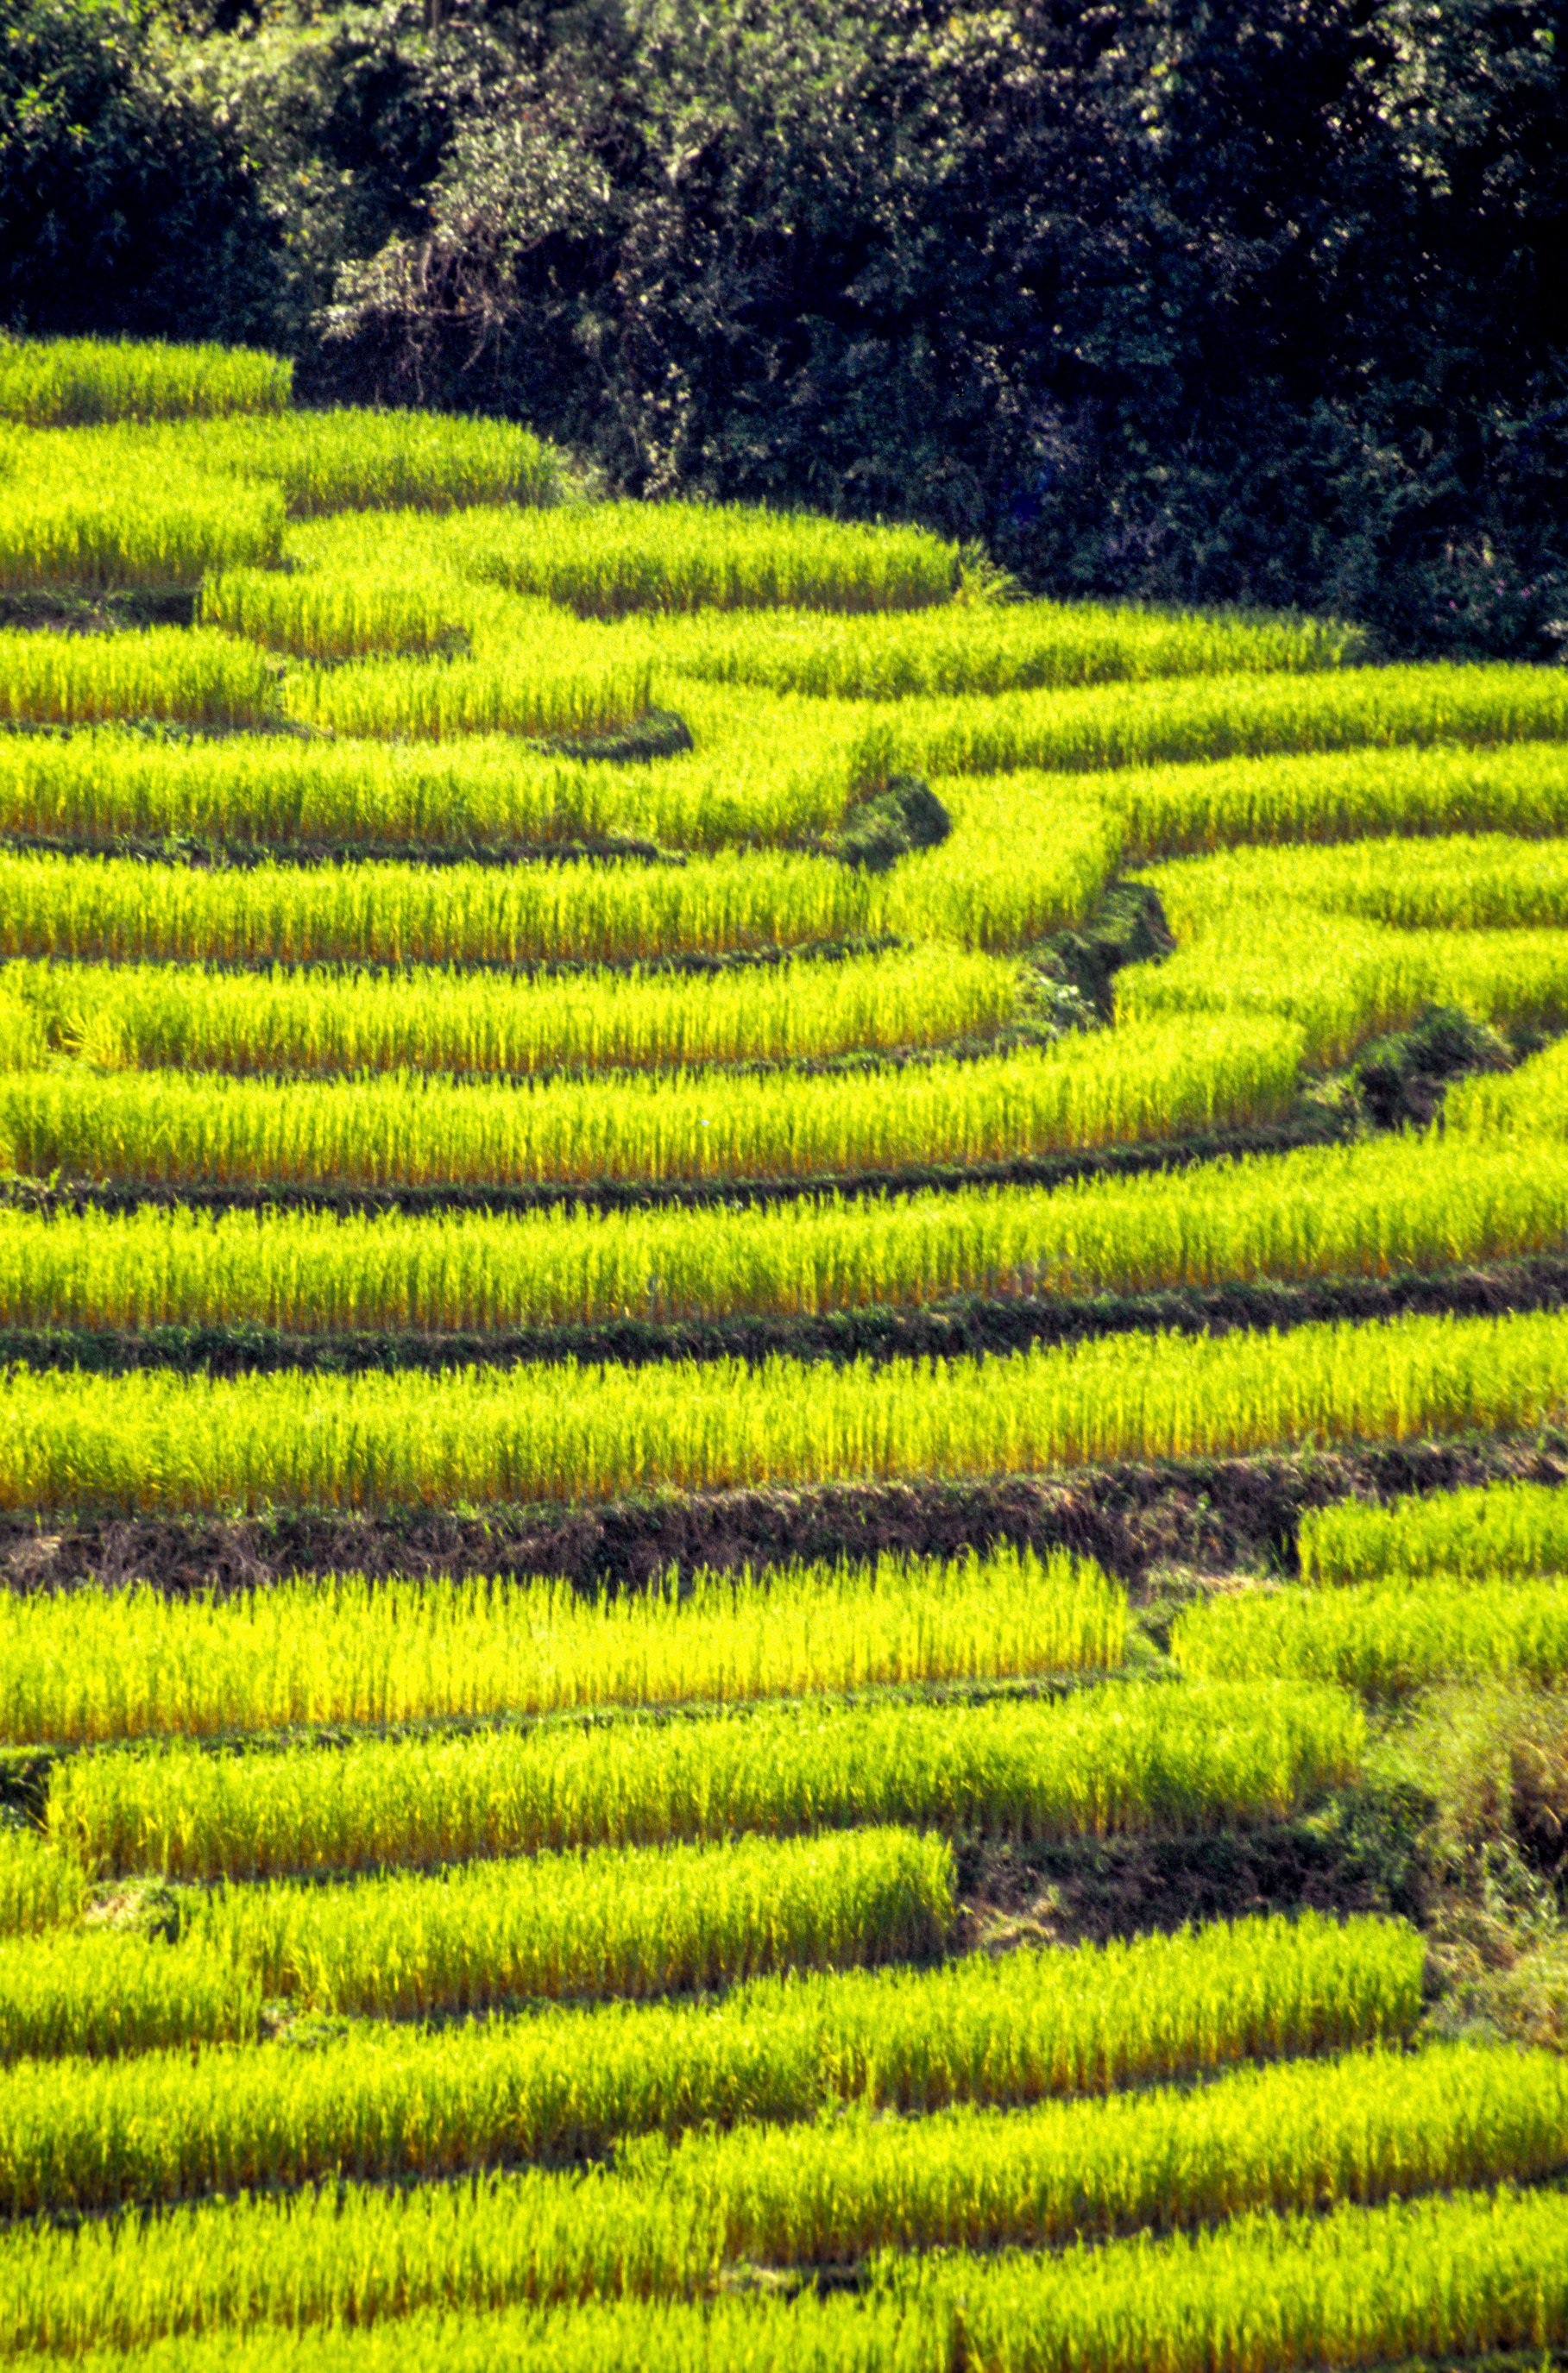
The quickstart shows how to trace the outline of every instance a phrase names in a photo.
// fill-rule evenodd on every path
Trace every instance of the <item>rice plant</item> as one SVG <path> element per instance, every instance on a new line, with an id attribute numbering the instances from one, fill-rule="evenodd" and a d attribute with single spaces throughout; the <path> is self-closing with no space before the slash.
<path id="1" fill-rule="evenodd" d="M 1126 1023 L 1146 1024 L 1185 1014 L 1272 1015 L 1302 1028 L 1306 1060 L 1328 1067 L 1344 1063 L 1371 1037 L 1407 1028 L 1431 1006 L 1458 1007 L 1491 1023 L 1516 1030 L 1562 1030 L 1568 1023 L 1568 935 L 1560 930 L 1401 931 L 1371 922 L 1308 913 L 1281 917 L 1277 909 L 1227 904 L 1193 921 L 1193 933 L 1166 963 L 1130 966 L 1117 976 L 1117 1009 Z"/>
<path id="2" fill-rule="evenodd" d="M 907 701 L 862 730 L 856 763 L 860 779 L 872 785 L 898 767 L 930 776 L 1054 769 L 1073 772 L 1147 767 L 1169 763 L 1466 743 L 1485 746 L 1568 739 L 1568 679 L 1539 668 L 1500 665 L 1407 665 L 1301 673 L 1198 677 L 1154 684 L 1000 695 L 992 700 Z"/>
<path id="3" fill-rule="evenodd" d="M 1295 841 L 1321 845 L 1388 836 L 1515 835 L 1534 840 L 1568 833 L 1568 748 L 1562 742 L 1456 734 L 1454 747 L 1416 733 L 1407 744 L 1216 760 L 1198 753 L 1186 762 L 1106 777 L 1094 786 L 1123 820 L 1129 856 L 1148 861 L 1255 844 L 1275 848 Z M 1520 923 L 1538 918 L 1523 912 L 1507 918 Z M 1305 858 L 1284 861 L 1304 868 Z"/>
<path id="4" fill-rule="evenodd" d="M 110 421 L 164 421 L 284 414 L 291 401 L 292 364 L 284 358 L 240 347 L 88 339 L 28 339 L 0 337 L 0 418 L 21 421 L 34 427 L 65 428 Z"/>
<path id="5" fill-rule="evenodd" d="M 687 2136 L 676 2149 L 627 2152 L 626 2163 L 664 2201 L 684 2201 L 714 2226 L 713 2258 L 763 2263 L 843 2266 L 893 2246 L 910 2250 L 1058 2248 L 1199 2225 L 1255 2211 L 1317 2210 L 1496 2180 L 1556 2175 L 1568 2133 L 1568 2076 L 1553 2056 L 1458 2044 L 1411 2054 L 1380 2052 L 1229 2073 L 1194 2089 L 1160 2088 L 1005 2114 L 968 2106 L 915 2120 L 833 2116 L 811 2126 Z"/>
<path id="6" fill-rule="evenodd" d="M 405 1372 L 344 1377 L 284 1373 L 228 1381 L 149 1369 L 123 1376 L 10 1370 L 0 1382 L 0 1504 L 10 1509 L 184 1511 L 600 1502 L 647 1490 L 701 1490 L 883 1478 L 1023 1474 L 1110 1461 L 1235 1455 L 1305 1444 L 1536 1431 L 1568 1409 L 1568 1317 L 1553 1313 L 1499 1318 L 1409 1318 L 1374 1327 L 1313 1324 L 1283 1336 L 1118 1336 L 1004 1357 L 819 1366 L 782 1359 L 624 1367 L 465 1368 L 433 1378 Z"/>
<path id="7" fill-rule="evenodd" d="M 382 1583 L 331 1574 L 174 1603 L 148 1585 L 0 1599 L 0 1737 L 13 1743 L 87 1744 L 173 1735 L 197 1737 L 296 1726 L 545 1714 L 581 1707 L 736 1703 L 835 1689 L 1106 1670 L 1122 1662 L 1129 1619 L 1125 1594 L 1091 1563 L 1003 1547 L 951 1561 L 885 1554 L 865 1567 L 791 1566 L 760 1574 L 698 1572 L 684 1588 L 673 1571 L 648 1591 L 590 1596 L 552 1582 Z M 0 1930 L 23 1926 L 29 1869 L 45 1877 L 43 1847 L 15 1833 L 16 1914 Z"/>
<path id="8" fill-rule="evenodd" d="M 903 861 L 878 884 L 877 908 L 884 928 L 916 941 L 941 940 L 991 950 L 1023 947 L 1081 921 L 1117 871 L 1121 839 L 1115 813 L 1080 798 L 1059 797 L 1045 801 L 1010 777 L 989 780 L 942 782 L 938 788 L 954 824 L 948 840 Z"/>
<path id="9" fill-rule="evenodd" d="M 919 527 L 868 526 L 741 507 L 626 502 L 567 507 L 521 518 L 471 515 L 443 549 L 462 575 L 558 603 L 586 617 L 615 619 L 632 613 L 792 608 L 835 612 L 908 611 L 950 601 L 956 588 L 958 555 L 954 545 Z"/>
<path id="10" fill-rule="evenodd" d="M 753 1837 L 662 1850 L 483 1863 L 429 1876 L 397 1875 L 345 1888 L 240 1887 L 205 1900 L 193 1925 L 196 1943 L 267 1994 L 324 2012 L 414 2017 L 466 2013 L 528 1999 L 633 2000 L 720 1986 L 788 1969 L 834 1969 L 929 1958 L 945 1948 L 955 1917 L 954 1861 L 947 1841 L 895 1829 L 872 1829 L 844 1836 L 800 1839 Z"/>
<path id="11" fill-rule="evenodd" d="M 0 1828 L 0 1937 L 36 1937 L 78 1917 L 88 1894 L 88 1882 L 79 1864 L 64 1855 L 31 1829 L 8 1824 Z"/>
<path id="12" fill-rule="evenodd" d="M 769 732 L 762 720 L 766 743 L 741 765 L 734 736 L 720 736 L 694 754 L 634 766 L 534 753 L 507 740 L 479 735 L 440 744 L 310 741 L 274 734 L 158 744 L 115 728 L 63 738 L 21 735 L 0 742 L 0 830 L 100 843 L 120 837 L 287 845 L 331 853 L 357 846 L 452 855 L 474 849 L 515 853 L 566 843 L 631 839 L 710 852 L 733 844 L 752 848 L 833 834 L 841 821 L 847 795 L 847 770 L 832 743 Z"/>
<path id="13" fill-rule="evenodd" d="M 1196 2074 L 1223 2066 L 1409 2038 L 1422 2014 L 1422 1939 L 1402 1923 L 1306 1914 L 1296 1920 L 1251 1920 L 1098 1946 L 963 1958 L 942 1967 L 760 1980 L 716 1999 L 556 2011 L 427 2032 L 357 2026 L 316 2051 L 227 2050 L 148 2054 L 115 2063 L 17 2063 L 0 2088 L 0 2201 L 14 2216 L 291 2186 L 342 2175 L 371 2179 L 448 2176 L 516 2161 L 595 2157 L 624 2137 L 753 2121 L 797 2122 L 843 2101 L 916 2112 L 964 2102 L 1020 2104 Z"/>
<path id="14" fill-rule="evenodd" d="M 648 668 L 613 654 L 587 653 L 572 637 L 543 633 L 479 659 L 373 659 L 332 669 L 298 670 L 282 685 L 285 710 L 295 722 L 342 736 L 443 741 L 472 733 L 590 738 L 613 733 L 639 721 L 650 705 L 653 691 Z"/>
<path id="15" fill-rule="evenodd" d="M 1451 932 L 1560 929 L 1568 924 L 1568 840 L 1490 834 L 1415 840 L 1375 837 L 1334 845 L 1237 849 L 1162 867 L 1155 877 L 1168 920 L 1179 940 L 1195 931 L 1211 931 L 1236 907 L 1268 911 L 1272 924 L 1281 912 L 1350 917 L 1404 931 Z"/>
<path id="16" fill-rule="evenodd" d="M 255 2040 L 263 1996 L 313 2010 L 418 2018 L 536 2000 L 630 2000 L 727 1985 L 775 1970 L 848 1968 L 936 1956 L 945 1947 L 954 1918 L 953 1855 L 944 1841 L 886 1829 L 806 1841 L 751 1839 L 646 1853 L 614 1853 L 486 1864 L 428 1876 L 383 1878 L 340 1888 L 250 1888 L 219 1892 L 186 1907 L 179 1942 L 92 1929 L 0 1946 L 0 2060 L 83 2054 L 101 2058 L 187 2045 Z"/>
<path id="17" fill-rule="evenodd" d="M 813 857 L 787 854 L 716 856 L 684 866 L 620 865 L 257 866 L 228 871 L 0 853 L 0 951 L 8 955 L 123 962 L 150 959 L 229 964 L 627 964 L 688 954 L 707 956 L 812 948 L 879 932 L 887 919 L 887 900 L 874 877 Z"/>
<path id="18" fill-rule="evenodd" d="M 1053 844 L 1022 859 L 977 832 L 879 878 L 813 855 L 724 853 L 683 864 L 445 865 L 440 871 L 402 864 L 245 867 L 229 871 L 102 858 L 89 864 L 51 855 L 0 855 L 0 953 L 12 955 L 263 963 L 631 963 L 687 955 L 712 957 L 825 945 L 886 934 L 1005 952 L 1079 918 L 1111 870 L 1098 820 L 1068 817 Z"/>
<path id="19" fill-rule="evenodd" d="M 276 674 L 261 654 L 215 633 L 157 627 L 140 631 L 92 637 L 0 629 L 0 724 L 71 727 L 128 718 L 146 718 L 206 729 L 254 726 L 274 721 L 279 714 Z"/>
<path id="20" fill-rule="evenodd" d="M 1363 640 L 1356 629 L 1328 621 L 1239 613 L 1180 613 L 1078 602 L 1032 602 L 982 606 L 962 605 L 830 620 L 785 609 L 743 616 L 708 613 L 661 632 L 656 648 L 663 667 L 719 684 L 744 684 L 825 697 L 889 701 L 929 696 L 995 695 L 1014 690 L 1238 672 L 1304 672 L 1345 664 L 1360 656 Z"/>
<path id="21" fill-rule="evenodd" d="M 18 997 L 37 1017 L 49 1046 L 105 1068 L 319 1075 L 413 1070 L 475 1077 L 671 1069 L 718 1063 L 778 1063 L 862 1050 L 880 1053 L 992 1036 L 1016 1017 L 1020 995 L 1016 968 L 997 958 L 949 950 L 700 976 L 590 975 L 530 982 L 497 974 L 419 970 L 397 975 L 294 970 L 261 976 L 174 966 L 33 965 L 0 967 L 0 997 Z"/>
<path id="22" fill-rule="evenodd" d="M 823 1077 L 693 1070 L 621 1074 L 611 1083 L 548 1078 L 521 1087 L 394 1073 L 352 1081 L 63 1070 L 0 1076 L 0 1157 L 23 1173 L 168 1183 L 514 1186 L 817 1177 L 1019 1162 L 1087 1146 L 1174 1138 L 1278 1119 L 1295 1100 L 1299 1038 L 1287 1023 L 1202 1018 L 987 1058 Z"/>
<path id="23" fill-rule="evenodd" d="M 1281 2373 L 1321 2365 L 1367 2366 L 1421 2355 L 1444 2358 L 1560 2346 L 1568 2329 L 1568 2202 L 1559 2192 L 1522 2195 L 1504 2190 L 1366 2210 L 1349 2205 L 1323 2218 L 1242 2218 L 1187 2239 L 1138 2240 L 1053 2257 L 1021 2256 L 994 2262 L 983 2278 L 963 2259 L 889 2270 L 910 2301 L 948 2302 L 964 2337 L 951 2362 L 1012 2373 Z"/>
<path id="24" fill-rule="evenodd" d="M 1409 1577 L 1321 1591 L 1286 1590 L 1232 1595 L 1182 1613 L 1172 1635 L 1171 1653 L 1183 1670 L 1210 1679 L 1287 1676 L 1333 1683 L 1381 1701 L 1403 1700 L 1421 1689 L 1497 1678 L 1551 1689 L 1568 1676 L 1568 1596 L 1557 1580 L 1498 1580 L 1424 1574 L 1416 1589 Z"/>
<path id="25" fill-rule="evenodd" d="M 65 486 L 0 485 L 0 591 L 18 593 L 55 587 L 94 592 L 127 588 L 160 590 L 193 589 L 208 568 L 251 566 L 261 571 L 281 559 L 284 507 L 275 488 L 203 484 L 164 490 L 111 481 Z"/>
<path id="26" fill-rule="evenodd" d="M 1560 1040 L 1522 1062 L 1508 1075 L 1481 1075 L 1456 1081 L 1443 1106 L 1442 1126 L 1445 1134 L 1472 1140 L 1568 1137 L 1568 1040 Z"/>
<path id="27" fill-rule="evenodd" d="M 69 2055 L 109 2058 L 146 2051 L 256 2040 L 263 1992 L 254 1969 L 222 1952 L 99 1927 L 0 1944 L 0 2063 Z"/>
<path id="28" fill-rule="evenodd" d="M 1387 1503 L 1348 1501 L 1303 1513 L 1298 1549 L 1302 1575 L 1307 1582 L 1329 1584 L 1421 1580 L 1432 1574 L 1478 1577 L 1568 1573 L 1568 1494 L 1550 1486 L 1518 1482 L 1399 1498 Z"/>
<path id="29" fill-rule="evenodd" d="M 76 467 L 124 476 L 150 473 L 174 478 L 223 476 L 278 485 L 291 518 L 311 520 L 340 513 L 451 513 L 477 508 L 554 503 L 563 494 L 563 462 L 556 451 L 518 423 L 406 410 L 344 407 L 296 412 L 279 410 L 243 418 L 195 418 L 175 424 L 88 428 L 71 439 Z"/>
<path id="30" fill-rule="evenodd" d="M 787 1319 L 885 1307 L 911 1309 L 965 1295 L 1082 1298 L 1253 1280 L 1390 1278 L 1568 1249 L 1568 1150 L 1539 1142 L 1527 1151 L 1402 1138 L 1036 1189 L 973 1187 L 905 1196 L 803 1198 L 743 1206 L 603 1211 L 591 1207 L 508 1217 L 464 1211 L 334 1216 L 275 1209 L 212 1214 L 180 1206 L 46 1213 L 0 1204 L 0 1326 L 139 1332 L 161 1327 L 263 1327 L 296 1335 L 357 1332 L 479 1333 L 633 1320 L 672 1324 L 751 1315 Z M 42 1059 L 36 1016 L 18 1003 L 12 1051 L 18 1065 Z"/>
<path id="31" fill-rule="evenodd" d="M 801 2131 L 748 2129 L 634 2160 L 626 2174 L 529 2175 L 421 2192 L 369 2187 L 193 2207 L 0 2243 L 0 2350 L 131 2347 L 181 2331 L 372 2326 L 436 2304 L 468 2309 L 619 2297 L 697 2297 L 715 2287 L 726 2262 L 838 2266 L 884 2250 L 1029 2248 L 1201 2225 L 1226 2215 L 1330 2209 L 1557 2170 L 1568 2105 L 1560 2063 L 1454 2046 L 1414 2058 L 1383 2056 L 1232 2075 L 1195 2092 L 1162 2092 L 1007 2116 L 968 2110 L 917 2122 L 837 2118 Z"/>
<path id="32" fill-rule="evenodd" d="M 457 1740 L 364 1740 L 332 1753 L 311 1747 L 257 1756 L 214 1756 L 183 1745 L 146 1751 L 107 1748 L 53 1766 L 47 1811 L 51 1837 L 91 1870 L 207 1880 L 400 1866 L 427 1867 L 459 1859 L 725 1838 L 750 1829 L 778 1836 L 870 1824 L 945 1825 L 995 1837 L 1037 1839 L 1192 1831 L 1281 1817 L 1355 1775 L 1365 1738 L 1360 1710 L 1344 1695 L 1288 1687 L 1160 1690 L 1112 1685 L 1054 1703 L 1002 1702 L 965 1707 L 813 1705 L 670 1724 L 481 1734 Z"/>
<path id="33" fill-rule="evenodd" d="M 200 614 L 203 623 L 298 659 L 319 662 L 383 653 L 403 657 L 451 654 L 467 647 L 469 629 L 464 604 L 439 582 L 410 581 L 398 575 L 351 578 L 310 571 L 293 573 L 234 565 L 208 577 L 201 590 Z"/>
<path id="34" fill-rule="evenodd" d="M 707 2299 L 591 2301 L 568 2308 L 511 2308 L 479 2316 L 429 2312 L 358 2331 L 185 2336 L 152 2346 L 138 2361 L 151 2373 L 212 2373 L 239 2362 L 259 2373 L 418 2373 L 434 2361 L 456 2373 L 634 2373 L 653 2363 L 672 2373 L 1305 2373 L 1305 2368 L 1437 2358 L 1446 2362 L 1559 2348 L 1568 2321 L 1562 2195 L 1505 2192 L 1334 2212 L 1326 2218 L 1247 2216 L 1191 2239 L 1139 2239 L 1058 2255 L 889 2257 L 862 2292 L 737 2293 Z M 97 2355 L 78 2360 L 98 2369 L 124 2360 Z M 365 2275 L 374 2296 L 379 2267 Z"/>

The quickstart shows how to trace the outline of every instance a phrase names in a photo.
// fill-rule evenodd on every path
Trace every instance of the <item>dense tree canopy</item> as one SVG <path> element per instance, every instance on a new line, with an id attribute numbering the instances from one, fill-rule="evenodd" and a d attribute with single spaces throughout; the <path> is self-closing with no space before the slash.
<path id="1" fill-rule="evenodd" d="M 1396 648 L 1547 652 L 1568 600 L 1568 180 L 1564 0 L 1038 0 L 958 8 L 931 0 L 450 0 L 407 5 L 253 16 L 240 0 L 142 27 L 104 0 L 24 0 L 0 70 L 0 305 L 30 326 L 126 325 L 226 333 L 239 312 L 300 355 L 310 387 L 514 411 L 596 460 L 613 483 L 919 516 L 987 544 L 1030 581 L 1059 590 L 1335 606 L 1375 622 Z M 36 154 L 52 178 L 47 233 L 18 237 Z"/>
<path id="2" fill-rule="evenodd" d="M 93 332 L 151 334 L 203 333 L 229 340 L 267 333 L 282 290 L 271 260 L 275 233 L 237 155 L 215 128 L 208 111 L 175 88 L 148 21 L 112 0 L 16 0 L 0 14 L 0 322 L 38 334 Z"/>

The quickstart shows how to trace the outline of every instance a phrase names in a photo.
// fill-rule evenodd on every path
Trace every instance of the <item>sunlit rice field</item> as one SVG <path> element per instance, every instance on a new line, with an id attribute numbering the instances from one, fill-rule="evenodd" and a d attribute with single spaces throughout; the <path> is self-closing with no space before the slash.
<path id="1" fill-rule="evenodd" d="M 151 2373 L 1334 2373 L 1408 2363 L 1532 2366 L 1568 2352 L 1568 680 L 1560 667 L 1399 658 L 1354 618 L 1064 600 L 937 523 L 619 494 L 520 421 L 294 402 L 290 363 L 256 351 L 4 335 L 0 382 L 0 2359 Z"/>

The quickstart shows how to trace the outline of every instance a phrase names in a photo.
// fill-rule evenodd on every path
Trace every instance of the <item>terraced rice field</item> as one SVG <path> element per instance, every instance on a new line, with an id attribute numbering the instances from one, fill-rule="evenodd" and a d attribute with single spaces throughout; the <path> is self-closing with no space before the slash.
<path id="1" fill-rule="evenodd" d="M 568 462 L 512 424 L 292 409 L 286 367 L 240 353 L 13 344 L 0 367 L 0 2361 L 165 2369 L 1229 2373 L 1568 2355 L 1568 1981 L 1520 1975 L 1560 1951 L 1568 1710 L 1568 679 L 1559 670 L 1388 666 L 1340 621 L 1160 614 L 1010 598 L 922 529 L 580 497 Z"/>

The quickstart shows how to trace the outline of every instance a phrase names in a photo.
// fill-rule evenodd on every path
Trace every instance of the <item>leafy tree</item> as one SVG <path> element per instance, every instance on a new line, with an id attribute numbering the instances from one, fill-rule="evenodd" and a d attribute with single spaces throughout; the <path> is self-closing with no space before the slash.
<path id="1" fill-rule="evenodd" d="M 150 21 L 121 0 L 11 0 L 0 19 L 0 321 L 29 332 L 207 335 L 238 340 L 267 329 L 276 299 L 269 230 L 259 215 L 240 164 L 201 108 L 171 88 Z"/>

